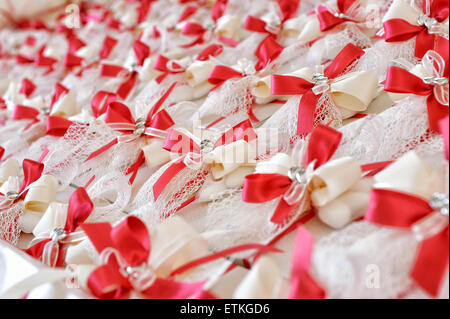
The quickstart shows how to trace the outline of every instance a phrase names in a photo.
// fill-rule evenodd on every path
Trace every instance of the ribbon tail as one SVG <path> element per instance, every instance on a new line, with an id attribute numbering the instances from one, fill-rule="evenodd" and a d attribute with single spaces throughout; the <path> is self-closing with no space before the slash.
<path id="1" fill-rule="evenodd" d="M 438 296 L 440 288 L 446 272 L 449 261 L 449 229 L 448 227 L 436 235 L 426 240 L 420 245 L 414 266 L 411 272 L 411 276 L 419 286 L 423 288 L 427 292 L 434 297 Z"/>
<path id="2" fill-rule="evenodd" d="M 117 91 L 117 95 L 123 99 L 124 101 L 127 98 L 134 87 L 137 79 L 137 72 L 133 72 L 127 80 L 123 83 L 122 83 Z"/>
<path id="3" fill-rule="evenodd" d="M 324 299 L 326 295 L 325 290 L 310 276 L 309 270 L 311 267 L 311 260 L 314 242 L 311 235 L 303 226 L 299 226 L 293 256 L 293 263 L 291 275 L 291 283 L 289 295 L 288 299 Z"/>
<path id="4" fill-rule="evenodd" d="M 300 135 L 311 133 L 314 127 L 314 122 L 316 110 L 317 105 L 321 95 L 316 95 L 311 91 L 306 92 L 301 99 L 299 107 L 298 119 L 297 134 Z"/>
<path id="5" fill-rule="evenodd" d="M 428 117 L 430 129 L 434 132 L 440 133 L 440 121 L 446 118 L 449 114 L 449 110 L 448 106 L 443 105 L 438 102 L 434 95 L 435 94 L 433 94 L 428 97 L 427 102 Z"/>
<path id="6" fill-rule="evenodd" d="M 102 147 L 96 151 L 95 151 L 90 155 L 89 156 L 85 161 L 86 162 L 100 155 L 105 152 L 109 149 L 115 145 L 119 142 L 117 138 L 115 139 L 106 145 Z"/>
<path id="7" fill-rule="evenodd" d="M 153 187 L 154 200 L 156 201 L 159 197 L 166 187 L 175 176 L 186 167 L 186 165 L 183 160 L 184 160 L 184 157 L 182 157 L 169 166 L 155 183 Z"/>
<path id="8" fill-rule="evenodd" d="M 157 278 L 150 288 L 142 292 L 149 298 L 154 299 L 187 299 L 201 292 L 204 282 L 190 283 L 184 283 L 175 281 L 169 279 Z"/>
<path id="9" fill-rule="evenodd" d="M 126 175 L 132 174 L 129 181 L 131 185 L 134 183 L 135 179 L 140 168 L 145 162 L 145 156 L 143 151 L 141 150 L 137 159 L 125 172 Z"/>
<path id="10" fill-rule="evenodd" d="M 271 219 L 271 222 L 280 225 L 285 223 L 290 213 L 295 206 L 296 205 L 290 205 L 282 198 L 277 206 L 277 207 Z"/>

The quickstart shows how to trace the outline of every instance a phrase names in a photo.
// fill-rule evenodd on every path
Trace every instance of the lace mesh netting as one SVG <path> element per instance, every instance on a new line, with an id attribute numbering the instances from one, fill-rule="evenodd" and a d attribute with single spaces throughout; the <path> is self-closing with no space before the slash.
<path id="1" fill-rule="evenodd" d="M 8 209 L 0 211 L 0 238 L 8 242 L 13 245 L 16 245 L 19 237 L 21 233 L 21 230 L 18 224 L 18 220 L 23 212 L 23 202 L 18 202 L 20 203 L 15 204 Z"/>
<path id="2" fill-rule="evenodd" d="M 426 103 L 425 98 L 412 96 L 402 101 L 395 106 L 377 115 L 373 115 L 356 121 L 339 129 L 344 134 L 341 143 L 333 158 L 339 158 L 345 156 L 351 156 L 363 164 L 396 159 L 410 150 L 415 149 L 421 155 L 432 157 L 436 164 L 436 158 L 442 158 L 443 150 L 442 139 L 429 131 Z M 277 200 L 264 204 L 247 204 L 242 201 L 242 192 L 238 189 L 219 194 L 209 205 L 207 215 L 207 222 L 209 229 L 230 229 L 234 231 L 227 236 L 227 245 L 242 243 L 246 240 L 259 238 L 267 240 L 276 235 L 277 229 L 269 221 L 278 201 Z M 442 169 L 443 165 L 439 164 L 435 167 Z M 289 149 L 285 145 L 285 150 Z"/>
<path id="3" fill-rule="evenodd" d="M 314 248 L 313 261 L 313 273 L 317 280 L 327 288 L 328 298 L 368 298 L 372 299 L 387 298 L 395 298 L 404 294 L 408 297 L 419 296 L 423 298 L 427 296 L 413 284 L 409 275 L 416 253 L 418 245 L 411 232 L 407 231 L 402 231 L 381 227 L 364 222 L 355 222 L 341 230 L 333 232 L 329 235 L 317 241 Z M 440 298 L 448 298 L 448 276 L 440 294 Z"/>

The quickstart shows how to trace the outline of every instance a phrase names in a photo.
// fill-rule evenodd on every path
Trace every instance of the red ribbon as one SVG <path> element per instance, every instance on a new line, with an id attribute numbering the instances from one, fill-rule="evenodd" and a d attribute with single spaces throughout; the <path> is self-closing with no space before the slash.
<path id="1" fill-rule="evenodd" d="M 126 80 L 120 85 L 116 93 L 119 97 L 125 100 L 131 92 L 135 85 L 137 79 L 138 73 L 135 71 L 129 71 L 121 66 L 113 65 L 102 63 L 100 67 L 100 75 L 107 77 L 118 77 L 121 73 L 125 75 Z"/>
<path id="2" fill-rule="evenodd" d="M 60 137 L 64 136 L 69 128 L 73 123 L 73 122 L 65 118 L 56 116 L 48 116 L 46 122 L 46 135 Z"/>
<path id="3" fill-rule="evenodd" d="M 74 232 L 90 215 L 94 208 L 94 205 L 89 197 L 89 196 L 84 188 L 78 188 L 72 195 L 69 201 L 66 222 L 63 229 L 67 235 Z M 23 251 L 37 259 L 43 258 L 44 247 L 53 239 L 45 239 Z M 63 246 L 58 242 L 58 255 L 49 257 L 57 259 L 55 265 L 60 268 L 64 262 Z"/>
<path id="4" fill-rule="evenodd" d="M 194 6 L 187 6 L 183 12 L 178 20 L 178 23 L 180 23 L 186 20 L 192 16 L 197 12 L 198 8 Z"/>
<path id="5" fill-rule="evenodd" d="M 201 147 L 193 140 L 185 134 L 175 130 L 170 130 L 163 146 L 164 149 L 171 152 L 186 155 L 176 161 L 166 169 L 166 170 L 155 183 L 153 187 L 154 198 L 155 202 L 169 183 L 180 171 L 187 167 L 184 161 L 185 157 L 190 153 L 194 153 L 199 154 L 201 151 Z M 257 138 L 256 132 L 254 131 L 250 120 L 245 120 L 223 134 L 214 144 L 214 148 L 223 145 L 227 145 L 239 140 L 251 141 Z"/>
<path id="6" fill-rule="evenodd" d="M 214 5 L 212 9 L 211 16 L 214 22 L 218 23 L 217 22 L 224 14 L 226 10 L 227 6 L 228 0 L 217 0 Z"/>
<path id="7" fill-rule="evenodd" d="M 162 55 L 158 55 L 155 62 L 154 67 L 155 70 L 165 73 L 156 78 L 157 83 L 161 83 L 169 74 L 177 74 L 185 72 L 185 70 L 182 66 L 177 63 L 173 61 L 171 61 L 166 57 Z M 172 64 L 172 68 L 169 68 L 168 64 Z"/>
<path id="8" fill-rule="evenodd" d="M 116 101 L 117 100 L 117 96 L 115 93 L 111 92 L 104 91 L 100 91 L 96 93 L 96 94 L 93 98 L 91 104 L 91 109 L 92 107 L 93 114 L 96 118 L 105 113 L 107 108 L 109 104 Z"/>
<path id="9" fill-rule="evenodd" d="M 160 108 L 164 103 L 175 87 L 177 83 L 174 83 L 169 89 L 157 102 L 152 108 L 148 114 L 146 119 L 145 126 L 147 128 L 152 128 L 165 131 L 174 125 L 174 122 L 166 110 L 159 111 Z M 115 101 L 109 103 L 106 111 L 105 122 L 111 124 L 118 124 L 122 123 L 134 126 L 137 124 L 129 109 L 125 104 Z M 85 160 L 88 161 L 103 153 L 118 143 L 118 139 L 117 138 L 112 141 L 93 153 Z M 134 132 L 130 130 L 118 130 L 123 134 L 133 134 Z M 141 135 L 146 135 L 145 130 Z M 98 97 L 97 101 L 101 99 Z"/>
<path id="10" fill-rule="evenodd" d="M 275 34 L 268 29 L 268 25 L 264 20 L 257 18 L 253 16 L 247 16 L 247 17 L 244 24 L 244 28 L 250 31 L 261 33 Z"/>
<path id="11" fill-rule="evenodd" d="M 441 135 L 442 135 L 444 143 L 445 153 L 447 160 L 449 159 L 449 116 L 445 117 L 447 118 L 442 119 L 439 123 Z M 1 155 L 0 157 L 1 159 Z"/>
<path id="12" fill-rule="evenodd" d="M 311 235 L 303 226 L 299 226 L 296 239 L 293 255 L 290 284 L 289 299 L 323 299 L 327 296 L 325 290 L 314 280 L 310 274 L 311 263 L 314 241 Z"/>
<path id="13" fill-rule="evenodd" d="M 68 94 L 69 93 L 69 89 L 59 83 L 56 83 L 54 93 L 52 96 L 51 103 L 51 107 L 53 107 L 56 102 L 64 95 Z"/>
<path id="14" fill-rule="evenodd" d="M 101 253 L 106 248 L 113 248 L 119 252 L 120 256 L 129 267 L 138 267 L 143 265 L 147 265 L 151 252 L 150 235 L 144 223 L 136 217 L 130 216 L 114 228 L 108 223 L 86 224 L 81 226 L 99 253 Z M 132 282 L 126 274 L 126 269 L 122 269 L 115 255 L 111 255 L 108 259 L 107 263 L 95 269 L 88 278 L 88 287 L 95 296 L 99 298 L 113 298 L 117 299 L 126 297 L 128 293 L 134 289 Z M 183 283 L 168 279 L 159 278 L 155 276 L 153 283 L 140 292 L 149 298 L 174 299 L 185 299 L 190 297 L 198 292 L 202 289 L 203 283 Z"/>
<path id="15" fill-rule="evenodd" d="M 427 28 L 424 24 L 419 26 L 410 24 L 410 23 L 402 19 L 391 19 L 384 22 L 385 38 L 385 42 L 401 42 L 406 41 L 416 36 L 415 57 L 422 58 L 428 50 L 432 50 L 434 47 L 435 40 L 437 36 L 429 33 Z M 430 17 L 436 19 L 439 23 L 444 21 L 449 17 L 448 1 L 444 0 L 430 0 L 432 3 L 430 9 Z M 424 0 L 424 5 L 427 3 Z"/>
<path id="16" fill-rule="evenodd" d="M 348 21 L 354 21 L 344 17 L 337 16 L 326 7 L 319 4 L 318 10 L 317 17 L 320 23 L 320 30 L 323 32 L 330 30 L 338 25 Z M 340 14 L 345 15 L 347 11 L 356 1 L 354 0 L 338 0 L 337 2 L 338 12 L 336 13 Z"/>
<path id="17" fill-rule="evenodd" d="M 22 81 L 21 87 L 19 93 L 23 94 L 24 95 L 28 98 L 35 92 L 36 88 L 36 86 L 32 81 L 27 78 L 24 78 Z"/>
<path id="18" fill-rule="evenodd" d="M 300 103 L 299 108 L 297 132 L 298 135 L 308 134 L 313 130 L 317 104 L 322 95 L 315 95 L 312 89 L 316 84 L 300 78 L 290 76 L 272 75 L 272 84 L 271 93 L 274 95 L 298 95 L 303 94 Z M 324 69 L 324 76 L 330 79 L 335 78 L 341 74 L 354 62 L 364 54 L 363 50 L 350 43 L 343 48 L 343 49 L 329 65 Z"/>
<path id="19" fill-rule="evenodd" d="M 413 195 L 397 191 L 384 189 L 374 189 L 371 193 L 369 204 L 365 218 L 370 222 L 384 226 L 400 228 L 401 229 L 410 229 L 415 224 L 431 214 L 435 213 L 434 210 L 427 201 Z M 421 242 L 411 273 L 411 276 L 417 284 L 434 297 L 436 297 L 446 272 L 449 258 L 449 226 L 435 235 Z"/>
<path id="20" fill-rule="evenodd" d="M 241 78 L 245 76 L 240 72 L 232 68 L 222 65 L 215 65 L 208 78 L 208 82 L 212 84 L 217 86 L 222 84 L 226 81 L 233 78 Z"/>
<path id="21" fill-rule="evenodd" d="M 108 58 L 112 51 L 114 49 L 118 42 L 116 39 L 109 36 L 106 36 L 104 40 L 102 48 L 100 52 L 100 59 L 104 59 Z"/>
<path id="22" fill-rule="evenodd" d="M 385 83 L 385 91 L 397 93 L 409 93 L 422 96 L 428 96 L 427 100 L 428 116 L 430 128 L 435 132 L 439 132 L 439 121 L 448 116 L 448 107 L 439 103 L 434 94 L 434 85 L 425 83 L 422 79 L 402 68 L 394 66 L 389 66 Z"/>
<path id="23" fill-rule="evenodd" d="M 66 67 L 70 69 L 71 68 L 77 67 L 82 65 L 84 59 L 75 55 L 70 53 L 66 53 L 63 62 Z"/>
<path id="24" fill-rule="evenodd" d="M 278 58 L 283 51 L 283 46 L 278 43 L 273 35 L 270 35 L 264 39 L 260 44 L 254 54 L 258 60 L 257 64 L 255 66 L 256 71 L 259 71 L 263 69 L 271 62 Z"/>
<path id="25" fill-rule="evenodd" d="M 189 36 L 196 36 L 197 38 L 192 42 L 188 44 L 180 46 L 183 48 L 189 48 L 199 44 L 203 44 L 205 41 L 204 36 L 208 30 L 208 29 L 205 28 L 200 24 L 192 22 L 186 22 L 184 26 L 181 33 L 184 35 Z"/>
<path id="26" fill-rule="evenodd" d="M 203 49 L 198 55 L 196 60 L 203 61 L 209 60 L 210 56 L 215 57 L 219 55 L 223 52 L 223 46 L 219 44 L 213 44 Z"/>
<path id="27" fill-rule="evenodd" d="M 133 48 L 136 56 L 138 60 L 138 65 L 141 66 L 144 64 L 145 59 L 147 59 L 150 55 L 151 51 L 149 46 L 142 42 L 138 40 L 136 40 L 133 45 Z"/>
<path id="28" fill-rule="evenodd" d="M 13 110 L 12 119 L 19 120 L 32 120 L 33 122 L 37 122 L 38 120 L 38 116 L 40 113 L 38 110 L 32 107 L 25 106 L 21 105 L 15 105 L 14 109 Z"/>
<path id="29" fill-rule="evenodd" d="M 1 145 L 0 147 L 0 161 L 1 161 L 5 152 L 5 150 Z"/>
<path id="30" fill-rule="evenodd" d="M 283 22 L 296 16 L 298 9 L 300 5 L 300 0 L 277 0 L 277 1 L 282 12 L 283 18 Z"/>
<path id="31" fill-rule="evenodd" d="M 252 174 L 245 177 L 243 187 L 242 199 L 246 202 L 253 203 L 264 203 L 278 198 L 286 193 L 290 188 L 294 182 L 287 175 L 273 174 Z M 335 152 L 342 138 L 342 133 L 324 125 L 319 124 L 313 131 L 309 140 L 307 154 L 305 159 L 304 168 L 315 160 L 315 169 L 328 162 Z M 277 224 L 283 224 L 286 220 L 295 205 L 289 205 L 282 197 L 270 221 Z"/>
<path id="32" fill-rule="evenodd" d="M 18 192 L 18 193 L 22 195 L 18 198 L 20 199 L 24 199 L 28 191 L 24 190 L 31 184 L 38 180 L 41 176 L 44 169 L 44 164 L 42 163 L 27 159 L 23 159 L 22 166 L 24 175 L 24 179 Z"/>

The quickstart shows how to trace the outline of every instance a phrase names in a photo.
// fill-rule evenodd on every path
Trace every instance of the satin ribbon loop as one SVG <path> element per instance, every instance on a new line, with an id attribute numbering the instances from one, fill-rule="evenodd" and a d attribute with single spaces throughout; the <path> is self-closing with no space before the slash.
<path id="1" fill-rule="evenodd" d="M 446 228 L 449 224 L 449 198 L 443 194 L 439 193 L 435 193 L 431 198 L 429 204 L 434 210 L 435 212 L 425 217 L 417 222 L 412 226 L 412 230 L 414 234 L 417 241 L 421 242 L 426 240 L 438 234 Z"/>
<path id="2" fill-rule="evenodd" d="M 445 105 L 449 105 L 449 80 L 444 76 L 446 67 L 446 63 L 442 56 L 435 51 L 429 50 L 424 56 L 422 60 L 422 64 L 425 69 L 430 76 L 424 78 L 423 81 L 427 84 L 434 85 L 433 93 L 436 99 L 440 104 Z"/>

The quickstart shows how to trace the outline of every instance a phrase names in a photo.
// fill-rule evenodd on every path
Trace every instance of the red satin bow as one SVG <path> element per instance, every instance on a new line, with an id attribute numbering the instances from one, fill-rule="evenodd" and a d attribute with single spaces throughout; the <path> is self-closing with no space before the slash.
<path id="1" fill-rule="evenodd" d="M 185 45 L 181 45 L 182 48 L 190 48 L 196 45 L 203 44 L 205 41 L 204 35 L 208 32 L 208 29 L 204 27 L 200 24 L 192 22 L 187 22 L 184 26 L 181 33 L 184 35 L 189 36 L 194 36 L 197 38 L 192 42 L 190 43 Z"/>
<path id="2" fill-rule="evenodd" d="M 158 82 L 156 83 L 160 83 L 170 74 L 177 74 L 185 72 L 185 70 L 182 66 L 175 62 L 170 60 L 166 57 L 162 55 L 158 55 L 155 62 L 154 67 L 154 69 L 164 73 L 163 74 L 157 77 L 156 81 Z M 169 64 L 171 65 L 169 68 Z"/>
<path id="3" fill-rule="evenodd" d="M 64 95 L 68 94 L 69 93 L 69 89 L 59 83 L 56 83 L 55 88 L 54 94 L 52 96 L 51 103 L 51 107 L 53 107 L 56 102 Z"/>
<path id="4" fill-rule="evenodd" d="M 41 176 L 44 169 L 44 164 L 39 162 L 34 161 L 29 159 L 24 159 L 22 163 L 24 178 L 18 193 L 22 195 L 17 199 L 24 199 L 28 191 L 24 190 L 31 184 L 38 180 Z"/>
<path id="5" fill-rule="evenodd" d="M 413 195 L 397 191 L 384 189 L 374 189 L 371 193 L 369 204 L 365 219 L 376 224 L 403 229 L 411 229 L 413 225 L 434 213 L 436 213 L 427 201 Z M 433 296 L 437 296 L 447 268 L 449 257 L 449 225 L 436 234 L 422 241 L 418 250 L 414 264 L 410 275 L 415 281 L 420 286 L 426 291 Z"/>
<path id="6" fill-rule="evenodd" d="M 123 134 L 129 135 L 130 134 L 135 134 L 137 129 L 139 128 L 128 107 L 122 103 L 114 101 L 108 104 L 105 118 L 105 122 L 112 126 L 117 125 L 120 127 L 120 124 L 130 125 L 130 128 L 120 128 L 116 129 Z M 146 120 L 144 124 L 144 128 L 138 137 L 148 135 L 145 129 L 149 128 L 165 131 L 175 124 L 166 110 L 159 111 L 160 108 L 164 103 L 175 87 L 177 83 L 174 83 L 164 95 L 160 98 L 147 115 Z M 111 142 L 91 154 L 86 160 L 86 162 L 103 153 L 113 146 L 119 143 L 119 139 L 117 138 Z"/>
<path id="7" fill-rule="evenodd" d="M 214 5 L 212 9 L 211 16 L 214 22 L 217 22 L 224 14 L 227 7 L 228 1 L 229 0 L 217 0 Z"/>
<path id="8" fill-rule="evenodd" d="M 72 195 L 69 201 L 66 222 L 63 230 L 66 236 L 75 231 L 90 215 L 93 210 L 94 206 L 89 196 L 84 188 L 78 188 Z M 54 242 L 57 249 L 49 256 L 50 265 L 53 266 L 60 267 L 64 264 L 63 246 L 61 241 L 65 239 L 63 238 L 59 240 L 57 238 Z M 45 239 L 25 250 L 26 253 L 37 259 L 42 258 L 43 256 L 45 246 L 52 242 L 53 239 Z"/>
<path id="9" fill-rule="evenodd" d="M 448 106 L 440 104 L 434 93 L 434 89 L 435 85 L 426 83 L 420 78 L 402 68 L 394 66 L 390 66 L 388 69 L 384 89 L 389 92 L 398 93 L 409 93 L 422 96 L 428 96 L 427 100 L 428 116 L 430 128 L 435 132 L 439 132 L 439 121 L 445 118 L 448 114 L 449 110 Z"/>
<path id="10" fill-rule="evenodd" d="M 330 30 L 338 25 L 348 21 L 354 21 L 344 16 L 349 8 L 357 1 L 353 0 L 338 0 L 337 3 L 338 10 L 337 15 L 332 12 L 325 6 L 319 5 L 318 10 L 317 16 L 320 23 L 320 30 L 323 32 Z"/>
<path id="11" fill-rule="evenodd" d="M 144 223 L 136 217 L 130 216 L 113 229 L 109 223 L 85 224 L 81 226 L 99 253 L 101 253 L 107 248 L 113 248 L 120 256 L 110 255 L 105 264 L 95 269 L 88 278 L 88 287 L 95 296 L 99 298 L 112 298 L 117 299 L 126 297 L 129 292 L 135 289 L 142 290 L 138 291 L 149 298 L 174 299 L 185 299 L 190 297 L 202 290 L 203 283 L 183 283 L 157 277 L 147 264 L 151 253 L 151 247 L 150 236 Z M 140 287 L 136 287 L 131 273 L 126 271 L 132 270 L 133 267 L 137 267 L 148 268 L 147 278 L 148 282 Z M 142 273 L 136 272 L 136 276 L 146 276 Z"/>
<path id="12" fill-rule="evenodd" d="M 0 161 L 1 161 L 5 152 L 5 150 L 1 145 L 0 147 Z"/>
<path id="13" fill-rule="evenodd" d="M 13 110 L 12 119 L 19 120 L 31 120 L 34 122 L 32 123 L 39 122 L 38 117 L 40 113 L 36 108 L 20 105 L 15 105 L 14 109 Z"/>
<path id="14" fill-rule="evenodd" d="M 106 64 L 102 63 L 100 67 L 100 75 L 107 77 L 117 77 L 122 74 L 126 75 L 125 76 L 125 80 L 119 87 L 116 93 L 119 97 L 125 100 L 129 95 L 134 87 L 136 83 L 138 74 L 136 71 L 129 71 L 121 66 Z"/>
<path id="15" fill-rule="evenodd" d="M 183 160 L 191 153 L 200 154 L 201 152 L 201 146 L 199 145 L 187 135 L 175 130 L 170 130 L 165 141 L 163 148 L 171 152 L 185 155 L 176 161 L 170 166 L 166 170 L 155 183 L 153 187 L 154 198 L 155 202 L 169 183 L 180 171 L 187 167 Z M 251 141 L 257 138 L 256 132 L 254 131 L 250 120 L 245 120 L 226 132 L 214 143 L 213 148 L 224 145 L 227 145 L 239 140 Z"/>
<path id="16" fill-rule="evenodd" d="M 245 177 L 242 196 L 243 201 L 251 203 L 263 203 L 273 200 L 282 196 L 290 189 L 294 182 L 289 176 L 278 174 L 252 174 Z M 326 163 L 333 155 L 337 149 L 342 137 L 341 133 L 327 126 L 319 124 L 312 132 L 309 140 L 307 154 L 303 166 L 306 167 L 315 160 L 314 168 L 317 168 Z M 295 205 L 289 205 L 282 197 L 271 219 L 271 223 L 282 224 L 285 222 Z"/>
<path id="17" fill-rule="evenodd" d="M 434 34 L 430 34 L 426 25 L 413 25 L 402 19 L 391 19 L 384 22 L 385 38 L 385 42 L 401 42 L 406 41 L 416 36 L 415 57 L 422 58 L 428 50 L 432 50 L 434 47 L 435 39 L 438 37 Z M 448 1 L 444 0 L 429 0 L 432 1 L 430 8 L 430 18 L 434 18 L 438 22 L 443 22 L 449 17 Z M 424 7 L 427 1 L 423 1 Z"/>
<path id="18" fill-rule="evenodd" d="M 277 75 L 272 75 L 272 82 L 271 93 L 275 95 L 295 95 L 303 94 L 299 107 L 297 133 L 299 135 L 308 134 L 313 130 L 317 104 L 323 94 L 316 95 L 312 89 L 316 84 L 298 77 Z M 344 47 L 344 48 L 328 66 L 324 71 L 324 76 L 330 79 L 335 78 L 345 72 L 347 68 L 364 54 L 363 50 L 350 43 Z"/>
<path id="19" fill-rule="evenodd" d="M 311 263 L 314 241 L 311 235 L 303 226 L 299 226 L 296 239 L 293 255 L 290 284 L 289 299 L 323 299 L 327 296 L 325 290 L 314 280 L 310 274 Z"/>

